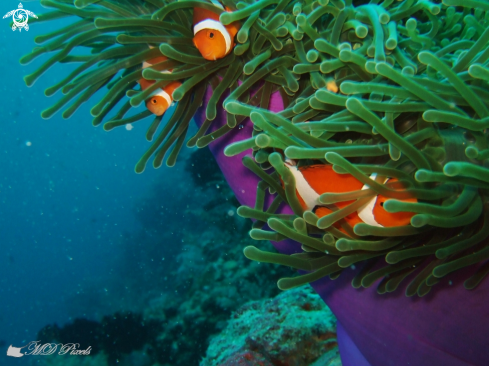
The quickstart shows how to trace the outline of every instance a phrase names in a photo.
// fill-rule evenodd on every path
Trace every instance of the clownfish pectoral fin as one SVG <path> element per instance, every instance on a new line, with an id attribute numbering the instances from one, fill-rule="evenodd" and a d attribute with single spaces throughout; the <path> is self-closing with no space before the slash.
<path id="1" fill-rule="evenodd" d="M 377 222 L 385 227 L 403 226 L 410 225 L 411 219 L 415 214 L 414 212 L 389 212 L 384 209 L 384 204 L 389 198 L 382 195 L 378 195 L 376 203 L 373 209 L 373 214 Z M 415 197 L 409 198 L 399 199 L 399 201 L 407 203 L 416 203 L 418 202 Z M 401 189 L 405 188 L 396 178 L 392 178 L 387 180 L 391 183 L 398 182 Z"/>
<path id="2" fill-rule="evenodd" d="M 376 203 L 373 209 L 373 214 L 377 222 L 381 224 L 385 227 L 403 226 L 410 225 L 411 219 L 415 214 L 414 212 L 399 212 L 391 213 L 393 212 L 388 212 L 383 208 L 384 204 L 389 198 L 379 195 L 377 199 Z M 418 199 L 412 198 L 406 198 L 399 201 L 406 202 L 416 203 Z"/>

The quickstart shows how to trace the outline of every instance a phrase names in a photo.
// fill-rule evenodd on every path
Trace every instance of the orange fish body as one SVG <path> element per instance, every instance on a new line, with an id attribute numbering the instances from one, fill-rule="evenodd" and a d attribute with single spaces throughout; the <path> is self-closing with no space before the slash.
<path id="1" fill-rule="evenodd" d="M 154 114 L 158 116 L 163 115 L 173 102 L 172 94 L 174 90 L 178 88 L 182 84 L 178 81 L 172 81 L 163 88 L 158 90 L 151 97 L 146 100 L 146 107 Z M 143 69 L 150 67 L 153 67 L 153 65 L 166 61 L 168 57 L 162 56 L 143 62 Z M 155 80 L 149 80 L 142 78 L 138 81 L 143 91 L 155 83 Z M 171 73 L 172 70 L 163 70 L 162 73 Z"/>
<path id="2" fill-rule="evenodd" d="M 193 43 L 206 60 L 214 61 L 222 58 L 228 55 L 235 45 L 234 39 L 239 30 L 240 26 L 240 22 L 234 22 L 224 26 L 219 20 L 219 15 L 211 11 L 195 6 L 193 16 L 193 28 L 194 34 Z M 225 11 L 230 11 L 227 7 Z"/>
<path id="3" fill-rule="evenodd" d="M 318 217 L 322 217 L 333 212 L 329 208 L 322 206 L 319 200 L 319 196 L 324 193 L 345 193 L 369 188 L 350 174 L 338 174 L 332 169 L 332 165 L 315 165 L 303 167 L 299 167 L 286 163 L 287 168 L 292 172 L 296 181 L 296 193 L 299 201 L 303 209 L 314 211 Z M 352 227 L 359 223 L 365 223 L 373 226 L 382 227 L 408 226 L 414 213 L 406 212 L 389 213 L 383 207 L 384 202 L 390 198 L 381 195 L 377 195 L 355 212 L 345 217 L 344 220 Z M 334 205 L 340 209 L 354 202 L 354 201 L 336 202 Z M 417 202 L 416 198 L 408 198 L 400 201 L 407 202 Z M 393 182 L 397 180 L 393 178 L 388 180 Z"/>

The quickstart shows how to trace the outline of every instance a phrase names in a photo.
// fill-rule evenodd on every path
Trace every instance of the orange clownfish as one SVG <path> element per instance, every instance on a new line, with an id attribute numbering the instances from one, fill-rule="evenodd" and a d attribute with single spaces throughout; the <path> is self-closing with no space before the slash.
<path id="1" fill-rule="evenodd" d="M 341 193 L 368 189 L 368 185 L 365 185 L 350 174 L 341 174 L 337 173 L 332 169 L 332 165 L 317 165 L 298 167 L 291 161 L 287 161 L 285 165 L 292 173 L 296 182 L 296 194 L 303 209 L 314 211 L 318 217 L 322 217 L 333 212 L 319 202 L 320 195 L 324 193 Z M 411 218 L 416 214 L 411 212 L 403 212 L 391 213 L 386 211 L 383 207 L 384 202 L 390 198 L 381 195 L 377 195 L 355 212 L 345 217 L 344 220 L 352 227 L 359 223 L 365 223 L 372 226 L 383 227 L 392 227 L 409 225 Z M 334 204 L 340 209 L 354 202 L 352 201 L 338 202 Z M 401 199 L 402 202 L 418 202 L 415 198 Z M 396 178 L 388 179 L 392 182 L 396 181 Z"/>
<path id="2" fill-rule="evenodd" d="M 162 116 L 172 103 L 173 101 L 172 94 L 174 90 L 178 88 L 182 84 L 178 81 L 172 81 L 164 87 L 157 90 L 151 97 L 146 100 L 146 108 L 154 114 L 158 116 Z M 163 56 L 160 56 L 144 62 L 143 65 L 143 70 L 156 64 L 167 60 L 167 57 Z M 143 91 L 155 83 L 155 80 L 149 80 L 142 78 L 138 81 Z M 166 73 L 171 73 L 172 70 L 165 70 L 159 72 Z"/>
<path id="3" fill-rule="evenodd" d="M 229 54 L 235 45 L 234 39 L 241 25 L 237 21 L 227 25 L 223 25 L 219 20 L 219 15 L 211 11 L 201 8 L 195 7 L 193 15 L 193 30 L 194 34 L 193 43 L 199 51 L 204 59 L 212 61 L 223 58 Z M 230 9 L 226 7 L 226 11 L 230 12 Z"/>

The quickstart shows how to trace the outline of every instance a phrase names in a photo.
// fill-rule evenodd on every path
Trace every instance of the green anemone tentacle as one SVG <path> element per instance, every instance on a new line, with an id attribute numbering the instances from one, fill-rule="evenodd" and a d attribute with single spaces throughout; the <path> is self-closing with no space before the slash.
<path id="1" fill-rule="evenodd" d="M 74 24 L 35 38 L 39 46 L 20 60 L 25 65 L 43 54 L 51 53 L 47 61 L 24 79 L 29 86 L 57 63 L 74 63 L 76 67 L 66 78 L 45 90 L 49 97 L 60 91 L 64 94 L 41 115 L 47 119 L 67 105 L 62 117 L 69 118 L 81 104 L 97 95 L 99 99 L 92 108 L 93 124 L 108 130 L 151 118 L 151 114 L 140 106 L 154 91 L 177 79 L 183 84 L 172 94 L 176 104 L 169 118 L 152 117 L 145 137 L 152 143 L 135 168 L 141 174 L 152 157 L 154 167 L 159 167 L 168 152 L 167 165 L 173 166 L 188 132 L 191 119 L 201 105 L 207 89 L 212 92 L 205 108 L 206 120 L 186 145 L 203 147 L 237 128 L 246 117 L 255 125 L 252 137 L 225 147 L 227 157 L 251 150 L 242 163 L 259 177 L 255 207 L 240 207 L 238 214 L 255 219 L 250 235 L 254 240 L 296 240 L 304 252 L 293 256 L 265 252 L 253 247 L 245 248 L 245 255 L 254 260 L 282 264 L 308 272 L 279 282 L 279 288 L 286 289 L 327 276 L 335 279 L 346 266 L 365 263 L 351 285 L 368 287 L 379 280 L 378 293 L 392 292 L 410 277 L 405 295 L 425 296 L 440 279 L 465 266 L 474 266 L 474 275 L 465 282 L 467 289 L 474 289 L 489 272 L 489 162 L 489 85 L 489 6 L 481 0 L 443 0 L 441 4 L 425 0 L 378 1 L 314 0 L 249 0 L 242 2 L 222 1 L 231 11 L 227 12 L 209 0 L 176 1 L 172 0 L 42 0 L 41 5 L 55 10 L 39 16 L 32 24 L 74 16 Z M 317 204 L 333 211 L 322 218 L 302 206 L 296 194 L 297 181 L 284 164 L 288 158 L 299 167 L 332 163 L 336 174 L 351 174 L 368 188 L 350 192 L 320 192 Z M 233 52 L 218 61 L 205 61 L 192 44 L 192 8 L 214 11 L 224 25 L 237 21 L 241 24 Z M 388 197 L 384 207 L 388 213 L 413 212 L 412 224 L 398 227 L 378 227 L 360 223 L 352 227 L 344 219 L 378 194 Z M 275 114 L 268 111 L 272 95 L 280 93 L 285 109 Z M 164 55 L 169 59 L 142 71 L 142 62 Z M 227 123 L 217 129 L 212 128 L 223 107 Z M 156 83 L 142 92 L 137 85 L 141 77 Z M 277 212 L 284 201 L 294 210 L 289 216 Z M 373 178 L 372 174 L 400 180 L 403 188 L 391 182 Z M 346 201 L 350 203 L 340 209 L 334 204 Z M 417 202 L 402 202 L 407 198 L 416 198 Z M 82 47 L 90 52 L 77 53 Z"/>

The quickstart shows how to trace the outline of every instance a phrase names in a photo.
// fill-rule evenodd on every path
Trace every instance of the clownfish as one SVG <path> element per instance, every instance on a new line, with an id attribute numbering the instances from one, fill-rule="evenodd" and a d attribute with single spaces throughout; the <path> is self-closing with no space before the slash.
<path id="1" fill-rule="evenodd" d="M 146 100 L 146 105 L 147 109 L 157 116 L 163 115 L 173 102 L 172 93 L 176 89 L 183 84 L 178 81 L 172 81 L 164 87 L 155 92 L 151 97 Z M 167 60 L 167 57 L 163 56 L 160 56 L 144 62 L 142 67 L 143 69 L 151 67 L 156 64 Z M 148 80 L 144 78 L 140 78 L 138 82 L 141 87 L 143 91 L 155 83 L 155 80 Z M 172 70 L 163 70 L 162 73 L 171 73 Z"/>
<path id="2" fill-rule="evenodd" d="M 227 25 L 223 25 L 219 20 L 219 15 L 211 11 L 195 6 L 193 14 L 193 29 L 194 35 L 193 42 L 195 46 L 199 51 L 204 59 L 212 61 L 223 58 L 229 54 L 235 45 L 234 39 L 240 28 L 240 23 L 237 21 Z M 230 12 L 230 9 L 226 7 L 226 11 Z"/>
<path id="3" fill-rule="evenodd" d="M 342 193 L 367 189 L 370 188 L 349 174 L 341 174 L 337 173 L 333 170 L 332 165 L 317 165 L 298 167 L 291 161 L 286 161 L 285 165 L 294 176 L 296 183 L 296 193 L 299 201 L 303 209 L 313 211 L 319 218 L 334 212 L 328 208 L 323 206 L 319 201 L 320 195 L 324 193 Z M 392 227 L 409 225 L 411 218 L 416 214 L 411 212 L 403 212 L 391 213 L 386 211 L 383 207 L 384 203 L 388 198 L 379 194 L 371 198 L 368 202 L 355 212 L 345 217 L 344 220 L 352 227 L 359 223 L 364 223 L 372 226 L 383 227 Z M 339 202 L 334 204 L 340 209 L 354 202 L 354 200 Z M 417 202 L 416 198 L 407 198 L 399 201 L 408 202 Z M 395 182 L 396 178 L 390 178 L 385 181 Z"/>

